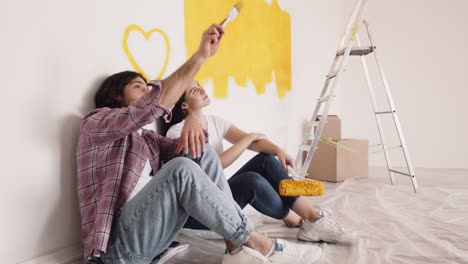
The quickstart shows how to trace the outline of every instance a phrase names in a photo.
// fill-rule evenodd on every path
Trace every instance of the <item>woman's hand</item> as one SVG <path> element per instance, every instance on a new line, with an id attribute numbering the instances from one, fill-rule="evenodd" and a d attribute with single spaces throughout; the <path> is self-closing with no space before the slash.
<path id="1" fill-rule="evenodd" d="M 278 157 L 279 162 L 280 162 L 282 167 L 285 172 L 288 172 L 287 166 L 289 165 L 290 166 L 294 169 L 295 169 L 295 164 L 294 159 L 281 149 L 280 149 L 276 152 L 276 156 Z"/>

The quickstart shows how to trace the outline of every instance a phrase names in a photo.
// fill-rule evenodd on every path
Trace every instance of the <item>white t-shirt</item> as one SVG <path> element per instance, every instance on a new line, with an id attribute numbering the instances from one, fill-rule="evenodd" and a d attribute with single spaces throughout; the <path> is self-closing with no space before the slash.
<path id="1" fill-rule="evenodd" d="M 223 144 L 223 138 L 227 133 L 231 125 L 230 122 L 220 117 L 212 115 L 206 115 L 207 124 L 208 130 L 208 142 L 215 150 L 219 155 L 224 151 Z M 184 121 L 172 126 L 168 131 L 166 136 L 170 138 L 179 138 L 184 124 Z"/>

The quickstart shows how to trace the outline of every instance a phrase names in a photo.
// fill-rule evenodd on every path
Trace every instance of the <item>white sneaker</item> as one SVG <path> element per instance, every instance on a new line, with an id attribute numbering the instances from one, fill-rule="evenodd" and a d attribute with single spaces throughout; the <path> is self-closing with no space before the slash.
<path id="1" fill-rule="evenodd" d="M 315 222 L 311 222 L 308 220 L 304 220 L 304 221 L 298 232 L 297 237 L 300 240 L 315 242 L 321 241 L 330 242 L 342 242 L 347 243 L 351 242 L 355 240 L 357 236 L 357 232 L 353 230 L 346 229 L 338 225 L 331 217 L 331 213 L 321 212 L 322 217 Z"/>
<path id="2" fill-rule="evenodd" d="M 321 248 L 313 245 L 299 244 L 280 239 L 276 239 L 276 247 L 273 255 L 268 258 L 272 263 L 282 263 L 286 264 L 295 263 L 313 263 L 320 259 L 322 252 Z"/>
<path id="3" fill-rule="evenodd" d="M 258 251 L 251 248 L 245 246 L 241 246 L 240 251 L 236 253 L 232 254 L 228 252 L 225 254 L 223 259 L 222 264 L 271 264 L 272 262 Z"/>

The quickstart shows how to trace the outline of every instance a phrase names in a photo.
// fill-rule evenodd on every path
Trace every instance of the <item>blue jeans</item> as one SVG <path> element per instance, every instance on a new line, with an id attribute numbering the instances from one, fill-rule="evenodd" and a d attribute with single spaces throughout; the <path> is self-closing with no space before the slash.
<path id="1" fill-rule="evenodd" d="M 101 257 L 103 263 L 134 263 L 138 264 L 149 263 L 157 256 L 167 248 L 177 235 L 190 215 L 237 246 L 241 245 L 247 242 L 253 229 L 252 225 L 243 215 L 241 209 L 234 201 L 217 155 L 211 146 L 207 145 L 204 153 L 197 163 L 187 158 L 175 158 L 164 165 L 141 191 L 123 206 L 114 218 L 107 250 Z"/>
<path id="2" fill-rule="evenodd" d="M 262 153 L 260 153 L 249 161 L 228 180 L 229 186 L 233 195 L 234 199 L 242 209 L 249 204 L 261 213 L 276 219 L 282 219 L 286 217 L 298 197 L 296 196 L 279 196 L 279 182 L 284 179 L 292 179 L 288 175 L 282 168 L 280 163 L 275 156 Z M 195 229 L 210 229 L 200 223 L 195 219 L 190 217 L 184 227 Z"/>

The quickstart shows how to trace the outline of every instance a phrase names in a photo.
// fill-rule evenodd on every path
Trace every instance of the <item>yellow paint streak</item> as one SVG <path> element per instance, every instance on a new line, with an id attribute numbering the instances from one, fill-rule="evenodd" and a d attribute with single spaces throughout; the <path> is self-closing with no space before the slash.
<path id="1" fill-rule="evenodd" d="M 354 41 L 356 36 L 359 29 L 359 23 L 356 23 L 353 29 L 351 38 L 350 39 L 352 43 Z"/>
<path id="2" fill-rule="evenodd" d="M 123 49 L 131 64 L 134 69 L 145 77 L 147 81 L 152 80 L 156 80 L 161 79 L 167 67 L 169 59 L 170 53 L 170 46 L 169 39 L 165 32 L 160 29 L 156 28 L 151 29 L 147 32 L 137 25 L 134 24 L 127 27 L 124 33 L 122 44 Z M 128 37 L 132 31 L 136 31 L 143 35 L 147 41 L 153 33 L 157 33 L 162 35 L 165 41 L 166 47 L 166 56 L 164 64 L 159 74 L 154 78 L 150 78 L 144 70 L 140 66 L 136 61 L 130 50 L 128 46 Z"/>
<path id="3" fill-rule="evenodd" d="M 282 10 L 276 0 L 269 4 L 262 0 L 243 0 L 243 7 L 236 19 L 227 24 L 225 28 L 226 33 L 221 42 L 220 48 L 215 56 L 209 59 L 204 65 L 196 77 L 199 82 L 204 83 L 212 79 L 214 84 L 214 98 L 226 98 L 228 94 L 228 80 L 231 76 L 239 86 L 246 86 L 250 80 L 255 87 L 257 94 L 264 94 L 266 84 L 272 82 L 274 73 L 278 97 L 283 98 L 286 92 L 291 90 L 291 47 L 290 16 L 286 11 Z M 220 23 L 239 0 L 222 1 L 218 0 L 185 0 L 184 12 L 185 16 L 185 38 L 188 58 L 198 49 L 201 33 L 213 23 Z"/>

